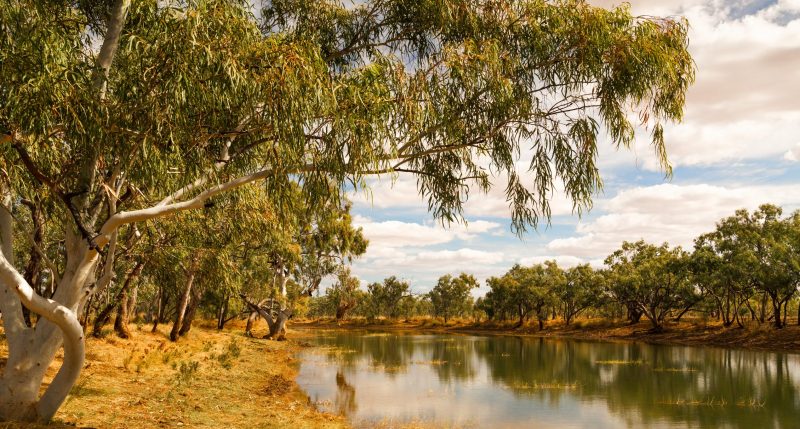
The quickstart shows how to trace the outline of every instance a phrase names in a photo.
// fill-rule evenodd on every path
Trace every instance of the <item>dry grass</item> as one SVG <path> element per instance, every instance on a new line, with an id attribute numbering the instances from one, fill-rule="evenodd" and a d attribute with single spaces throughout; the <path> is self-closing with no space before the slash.
<path id="1" fill-rule="evenodd" d="M 296 335 L 291 341 L 279 342 L 244 337 L 239 326 L 222 332 L 198 326 L 177 343 L 169 342 L 166 334 L 168 326 L 156 333 L 138 331 L 132 325 L 134 337 L 127 341 L 108 336 L 104 339 L 89 338 L 87 346 L 87 363 L 77 384 L 56 416 L 57 425 L 105 428 L 166 428 L 177 427 L 210 428 L 339 428 L 349 426 L 344 418 L 316 411 L 294 382 L 297 370 L 294 355 L 303 345 Z M 14 428 L 23 426 L 4 425 L 0 424 L 0 428 Z M 54 373 L 57 363 L 51 371 L 49 377 Z M 0 356 L 7 354 L 0 350 Z"/>

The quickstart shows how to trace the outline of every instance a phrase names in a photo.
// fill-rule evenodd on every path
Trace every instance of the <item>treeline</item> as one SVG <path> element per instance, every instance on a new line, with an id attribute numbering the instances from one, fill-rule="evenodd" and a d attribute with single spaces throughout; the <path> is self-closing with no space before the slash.
<path id="1" fill-rule="evenodd" d="M 359 289 L 358 281 L 347 272 L 340 273 L 338 280 L 322 297 L 311 299 L 309 316 L 345 318 L 349 315 L 373 319 L 381 316 L 389 318 L 428 316 L 444 318 L 465 317 L 477 320 L 516 321 L 517 327 L 534 318 L 542 330 L 548 320 L 560 319 L 569 326 L 580 315 L 616 319 L 624 318 L 634 324 L 646 318 L 655 330 L 661 330 L 667 321 L 678 321 L 688 314 L 719 320 L 726 328 L 735 325 L 743 327 L 747 321 L 782 327 L 786 325 L 790 308 L 796 307 L 800 281 L 800 211 L 784 217 L 780 207 L 767 204 L 752 212 L 741 210 L 718 222 L 715 230 L 697 237 L 692 252 L 665 244 L 657 245 L 641 241 L 624 243 L 604 260 L 604 267 L 596 268 L 586 264 L 564 269 L 552 261 L 530 266 L 516 265 L 502 276 L 487 279 L 488 293 L 474 302 L 470 291 L 480 286 L 475 278 L 467 274 L 442 276 L 429 293 L 416 296 L 410 294 L 408 285 L 394 277 L 368 285 L 366 291 Z"/>

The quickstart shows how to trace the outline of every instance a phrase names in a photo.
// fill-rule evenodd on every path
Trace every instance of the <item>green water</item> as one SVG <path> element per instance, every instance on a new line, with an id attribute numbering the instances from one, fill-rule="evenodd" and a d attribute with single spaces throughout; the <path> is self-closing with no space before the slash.
<path id="1" fill-rule="evenodd" d="M 318 409 L 346 415 L 356 426 L 369 427 L 379 422 L 389 427 L 408 422 L 447 427 L 524 428 L 800 428 L 800 355 L 692 347 L 659 346 L 634 343 L 611 343 L 529 338 L 434 335 L 341 331 L 318 331 L 311 342 L 317 346 L 301 352 L 298 382 Z"/>

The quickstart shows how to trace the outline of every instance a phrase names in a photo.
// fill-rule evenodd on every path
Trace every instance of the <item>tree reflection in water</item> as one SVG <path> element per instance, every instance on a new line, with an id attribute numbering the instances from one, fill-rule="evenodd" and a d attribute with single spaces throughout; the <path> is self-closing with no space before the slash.
<path id="1" fill-rule="evenodd" d="M 357 407 L 355 393 L 355 388 L 346 381 L 344 373 L 340 370 L 336 375 L 337 394 L 334 402 L 338 413 L 344 415 L 351 415 L 356 411 Z"/>
<path id="2" fill-rule="evenodd" d="M 312 395 L 322 392 L 306 381 L 311 374 L 317 383 L 335 382 L 334 411 L 356 418 L 407 420 L 427 419 L 447 424 L 469 419 L 481 426 L 525 427 L 535 418 L 541 427 L 569 424 L 582 428 L 582 419 L 605 420 L 596 427 L 656 427 L 743 428 L 796 427 L 800 408 L 800 355 L 706 348 L 657 346 L 635 343 L 610 343 L 532 338 L 386 334 L 334 331 L 322 334 L 314 341 L 319 345 L 332 347 L 322 361 L 303 358 L 298 382 Z"/>

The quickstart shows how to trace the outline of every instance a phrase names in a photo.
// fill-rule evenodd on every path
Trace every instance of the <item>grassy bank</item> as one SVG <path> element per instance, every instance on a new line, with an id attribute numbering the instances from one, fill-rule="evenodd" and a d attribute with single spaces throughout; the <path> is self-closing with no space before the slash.
<path id="1" fill-rule="evenodd" d="M 566 338 L 613 341 L 637 341 L 655 344 L 676 345 L 707 346 L 800 353 L 800 328 L 794 321 L 790 321 L 790 325 L 782 329 L 775 329 L 767 325 L 749 325 L 744 328 L 735 327 L 725 328 L 719 323 L 696 320 L 690 320 L 666 324 L 662 332 L 652 332 L 650 323 L 644 321 L 632 325 L 625 322 L 612 322 L 596 319 L 580 320 L 568 326 L 559 321 L 549 322 L 545 329 L 540 331 L 535 323 L 517 328 L 514 322 L 507 323 L 454 321 L 444 324 L 441 320 L 429 319 L 399 320 L 395 321 L 381 320 L 370 322 L 363 318 L 347 319 L 339 323 L 332 319 L 324 319 L 295 322 L 292 326 L 308 328 L 369 329 L 403 330 L 407 331 L 493 335 L 504 335 Z"/>
<path id="2" fill-rule="evenodd" d="M 221 332 L 202 326 L 196 327 L 184 338 L 175 344 L 167 340 L 167 326 L 155 333 L 150 333 L 148 326 L 139 330 L 132 325 L 133 339 L 123 340 L 110 335 L 103 339 L 88 338 L 86 365 L 77 384 L 56 416 L 57 426 L 68 426 L 107 428 L 171 428 L 175 427 L 210 428 L 340 428 L 348 425 L 342 417 L 321 413 L 313 409 L 294 381 L 297 369 L 294 354 L 304 346 L 302 332 L 294 333 L 289 341 L 277 342 L 245 337 L 241 327 L 232 327 Z M 58 358 L 47 378 L 52 378 L 60 363 Z M 0 428 L 19 427 L 0 423 Z M 5 350 L 0 350 L 0 357 L 7 355 Z M 6 348 L 5 342 L 0 342 L 0 348 Z"/>

